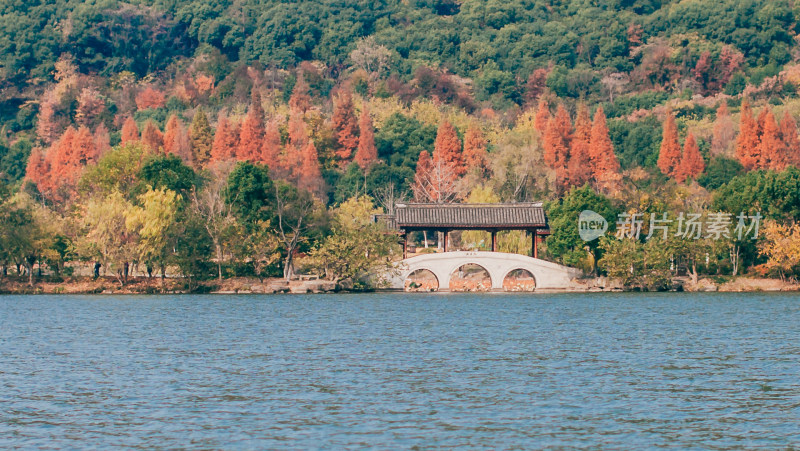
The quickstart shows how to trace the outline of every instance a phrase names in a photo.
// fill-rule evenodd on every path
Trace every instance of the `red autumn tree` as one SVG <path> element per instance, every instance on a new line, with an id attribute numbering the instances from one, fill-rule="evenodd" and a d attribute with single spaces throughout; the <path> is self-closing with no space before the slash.
<path id="1" fill-rule="evenodd" d="M 540 68 L 534 70 L 527 80 L 525 88 L 525 96 L 527 102 L 532 102 L 539 98 L 546 86 L 546 79 L 548 74 L 548 70 L 544 68 Z"/>
<path id="2" fill-rule="evenodd" d="M 763 169 L 775 169 L 779 167 L 785 167 L 786 163 L 784 156 L 785 152 L 780 134 L 780 130 L 778 125 L 770 108 L 765 107 L 761 116 L 763 116 L 760 122 L 761 133 L 757 158 L 756 167 Z"/>
<path id="3" fill-rule="evenodd" d="M 422 202 L 445 203 L 452 202 L 457 197 L 457 177 L 453 170 L 452 166 L 448 165 L 445 161 L 433 159 L 427 151 L 421 151 L 417 164 L 414 183 L 412 186 L 415 200 Z"/>
<path id="4" fill-rule="evenodd" d="M 50 167 L 41 148 L 33 148 L 29 157 L 26 168 L 26 178 L 35 184 L 41 193 L 46 194 L 50 189 L 50 185 L 48 187 Z"/>
<path id="5" fill-rule="evenodd" d="M 152 152 L 162 152 L 164 144 L 164 137 L 162 133 L 152 120 L 148 120 L 142 132 L 142 143 Z"/>
<path id="6" fill-rule="evenodd" d="M 320 164 L 317 150 L 312 140 L 309 139 L 305 147 L 302 151 L 302 162 L 296 182 L 299 187 L 315 194 L 321 197 L 322 193 L 322 181 Z"/>
<path id="7" fill-rule="evenodd" d="M 257 90 L 253 89 L 250 107 L 248 113 L 242 123 L 240 128 L 239 143 L 236 155 L 239 160 L 257 161 L 260 157 L 265 135 L 264 116 L 264 111 L 261 104 L 261 97 Z"/>
<path id="8" fill-rule="evenodd" d="M 550 168 L 558 170 L 566 167 L 572 138 L 572 126 L 569 114 L 566 110 L 563 105 L 559 105 L 555 116 L 551 117 L 548 123 L 543 137 L 544 157 L 545 162 Z"/>
<path id="9" fill-rule="evenodd" d="M 374 137 L 374 130 L 371 118 L 366 104 L 363 107 L 359 120 L 359 138 L 357 151 L 355 157 L 355 161 L 362 169 L 366 169 L 377 161 L 378 157 Z"/>
<path id="10" fill-rule="evenodd" d="M 614 188 L 621 179 L 620 172 L 620 165 L 613 148 L 613 144 L 610 138 L 605 115 L 602 107 L 599 107 L 595 114 L 592 129 L 590 144 L 590 153 L 593 169 L 593 175 L 598 182 L 600 187 L 608 190 Z"/>
<path id="11" fill-rule="evenodd" d="M 737 139 L 736 156 L 739 162 L 748 170 L 752 169 L 756 166 L 759 159 L 758 155 L 759 147 L 759 139 L 758 126 L 753 117 L 749 103 L 745 100 L 742 104 L 741 108 L 739 134 Z"/>
<path id="12" fill-rule="evenodd" d="M 111 148 L 110 141 L 110 134 L 108 130 L 102 122 L 96 127 L 93 138 L 94 142 L 95 158 L 94 156 L 95 161 L 99 159 L 103 155 Z"/>
<path id="13" fill-rule="evenodd" d="M 546 101 L 540 100 L 537 111 L 535 115 L 534 122 L 534 127 L 539 133 L 542 137 L 545 134 L 550 117 L 550 113 L 549 106 Z"/>
<path id="14" fill-rule="evenodd" d="M 121 143 L 125 144 L 129 142 L 137 141 L 140 139 L 139 132 L 138 128 L 135 121 L 132 117 L 128 117 L 123 124 L 121 131 Z"/>
<path id="15" fill-rule="evenodd" d="M 235 129 L 228 119 L 226 115 L 220 113 L 218 120 L 211 152 L 211 161 L 215 162 L 231 160 L 237 156 L 237 150 L 240 146 L 238 144 L 238 137 Z"/>
<path id="16" fill-rule="evenodd" d="M 164 140 L 164 148 L 166 153 L 176 155 L 188 162 L 191 160 L 191 147 L 187 129 L 180 119 L 175 115 L 171 115 L 169 118 L 165 127 Z"/>
<path id="17" fill-rule="evenodd" d="M 291 111 L 288 125 L 288 139 L 283 160 L 282 168 L 288 175 L 290 179 L 296 179 L 301 170 L 303 162 L 303 151 L 306 147 L 309 141 L 308 133 L 302 115 L 299 111 Z"/>
<path id="18" fill-rule="evenodd" d="M 296 82 L 293 88 L 289 103 L 290 108 L 303 114 L 311 107 L 311 103 L 310 88 L 306 81 L 302 72 L 302 71 L 298 74 Z"/>
<path id="19" fill-rule="evenodd" d="M 71 152 L 72 164 L 76 174 L 85 166 L 96 161 L 97 152 L 95 148 L 95 142 L 94 137 L 88 127 L 83 126 L 78 129 L 73 140 Z"/>
<path id="20" fill-rule="evenodd" d="M 663 174 L 672 177 L 676 176 L 676 172 L 681 160 L 681 149 L 678 138 L 678 132 L 674 117 L 671 112 L 668 113 L 663 125 L 662 140 L 657 165 Z"/>
<path id="21" fill-rule="evenodd" d="M 90 88 L 84 88 L 78 97 L 78 104 L 76 109 L 75 118 L 78 124 L 90 127 L 93 126 L 98 117 L 102 114 L 105 109 L 105 103 L 96 89 Z"/>
<path id="22" fill-rule="evenodd" d="M 695 179 L 705 170 L 705 164 L 700 152 L 694 135 L 688 132 L 684 145 L 681 161 L 675 173 L 675 178 L 681 184 L 689 178 Z"/>
<path id="23" fill-rule="evenodd" d="M 278 124 L 273 120 L 267 126 L 261 154 L 261 162 L 265 164 L 273 171 L 279 170 L 280 164 L 281 138 Z"/>
<path id="24" fill-rule="evenodd" d="M 487 141 L 477 124 L 473 123 L 466 130 L 464 138 L 464 150 L 463 154 L 466 167 L 468 171 L 477 170 L 479 174 L 484 174 L 488 168 L 487 165 Z"/>
<path id="25" fill-rule="evenodd" d="M 152 109 L 164 107 L 165 102 L 165 93 L 150 86 L 148 86 L 137 94 L 135 97 L 135 101 L 138 110 Z"/>
<path id="26" fill-rule="evenodd" d="M 735 135 L 735 125 L 729 114 L 727 103 L 722 101 L 716 112 L 716 119 L 714 124 L 711 148 L 711 154 L 715 156 L 720 155 L 725 155 L 734 139 Z"/>
<path id="27" fill-rule="evenodd" d="M 56 116 L 56 105 L 58 102 L 58 98 L 53 90 L 48 90 L 42 97 L 39 108 L 39 112 L 37 120 L 37 135 L 48 145 L 54 143 L 59 137 L 59 123 Z"/>
<path id="28" fill-rule="evenodd" d="M 447 120 L 443 120 L 438 129 L 436 138 L 434 151 L 432 157 L 434 161 L 440 160 L 452 168 L 455 175 L 460 176 L 466 172 L 466 168 L 464 164 L 462 152 L 462 145 L 455 128 Z"/>
<path id="29" fill-rule="evenodd" d="M 353 104 L 352 93 L 346 88 L 341 90 L 334 99 L 334 109 L 332 119 L 333 128 L 336 134 L 337 143 L 336 154 L 337 158 L 344 162 L 350 161 L 359 144 L 359 124 L 356 118 L 355 112 Z"/>
<path id="30" fill-rule="evenodd" d="M 784 158 L 786 165 L 793 165 L 796 167 L 800 167 L 800 139 L 798 139 L 797 125 L 790 113 L 786 111 L 780 123 L 780 128 L 781 138 L 783 142 L 783 148 L 785 152 Z"/>
<path id="31" fill-rule="evenodd" d="M 569 184 L 575 186 L 581 186 L 588 182 L 592 174 L 592 168 L 590 150 L 592 124 L 588 109 L 583 103 L 578 108 L 575 123 L 575 130 L 571 142 L 567 167 Z"/>

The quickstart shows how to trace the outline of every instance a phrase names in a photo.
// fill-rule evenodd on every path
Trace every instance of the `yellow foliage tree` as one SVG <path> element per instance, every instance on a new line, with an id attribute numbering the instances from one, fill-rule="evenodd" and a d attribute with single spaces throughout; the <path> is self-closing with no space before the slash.
<path id="1" fill-rule="evenodd" d="M 764 240 L 761 244 L 760 249 L 760 253 L 769 259 L 763 266 L 767 271 L 777 270 L 783 280 L 787 273 L 792 273 L 800 264 L 800 225 L 796 224 L 788 225 L 783 225 L 773 221 L 765 222 L 763 229 Z"/>

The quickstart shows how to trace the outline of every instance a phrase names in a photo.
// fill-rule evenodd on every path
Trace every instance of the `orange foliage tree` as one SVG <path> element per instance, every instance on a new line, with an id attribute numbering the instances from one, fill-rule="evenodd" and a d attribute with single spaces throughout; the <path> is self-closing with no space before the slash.
<path id="1" fill-rule="evenodd" d="M 729 147 L 735 136 L 735 127 L 730 115 L 726 102 L 722 101 L 716 112 L 716 118 L 712 134 L 711 155 L 722 155 L 726 154 Z"/>
<path id="2" fill-rule="evenodd" d="M 261 161 L 269 167 L 271 171 L 275 171 L 279 170 L 280 164 L 281 138 L 278 123 L 273 120 L 268 125 L 266 129 L 265 136 L 262 148 Z"/>
<path id="3" fill-rule="evenodd" d="M 303 114 L 311 107 L 311 101 L 310 88 L 306 81 L 302 72 L 302 71 L 298 74 L 297 79 L 292 91 L 292 94 L 289 100 L 289 104 L 290 108 Z"/>
<path id="4" fill-rule="evenodd" d="M 537 111 L 535 115 L 534 122 L 534 128 L 538 131 L 540 135 L 544 135 L 546 131 L 547 125 L 550 119 L 550 112 L 548 103 L 544 100 L 540 100 Z"/>
<path id="5" fill-rule="evenodd" d="M 681 160 L 681 148 L 679 143 L 677 126 L 672 112 L 668 113 L 663 125 L 662 139 L 657 166 L 663 174 L 674 178 Z"/>
<path id="6" fill-rule="evenodd" d="M 252 95 L 251 104 L 248 113 L 242 123 L 240 130 L 238 149 L 236 153 L 237 159 L 241 160 L 256 161 L 260 159 L 265 134 L 264 117 L 264 111 L 261 104 L 261 96 L 254 87 Z"/>
<path id="7" fill-rule="evenodd" d="M 780 122 L 780 132 L 783 143 L 783 148 L 785 152 L 784 160 L 786 165 L 793 165 L 800 168 L 800 141 L 798 138 L 797 125 L 790 113 L 787 110 Z M 784 168 L 776 168 L 780 170 Z"/>
<path id="8" fill-rule="evenodd" d="M 678 182 L 682 183 L 688 179 L 695 179 L 705 170 L 705 164 L 700 152 L 695 138 L 692 133 L 688 133 L 684 143 L 684 147 L 681 161 L 675 173 L 675 177 Z"/>
<path id="9" fill-rule="evenodd" d="M 432 157 L 434 161 L 440 160 L 453 169 L 453 173 L 457 176 L 463 175 L 466 171 L 463 159 L 461 142 L 454 127 L 447 120 L 443 120 L 438 129 L 436 138 L 434 151 Z"/>
<path id="10" fill-rule="evenodd" d="M 142 143 L 153 152 L 160 152 L 164 145 L 164 138 L 162 133 L 152 120 L 148 120 L 142 132 Z"/>
<path id="11" fill-rule="evenodd" d="M 366 103 L 361 112 L 359 120 L 359 134 L 357 151 L 355 157 L 355 162 L 363 169 L 367 168 L 378 160 L 377 149 L 375 143 L 373 125 Z"/>
<path id="12" fill-rule="evenodd" d="M 165 102 L 165 94 L 159 90 L 156 89 L 149 85 L 135 96 L 135 102 L 139 110 L 160 108 L 164 106 Z"/>
<path id="13" fill-rule="evenodd" d="M 164 140 L 164 148 L 166 153 L 177 155 L 185 161 L 191 161 L 191 148 L 187 130 L 185 126 L 177 116 L 173 114 L 168 119 L 165 127 Z"/>
<path id="14" fill-rule="evenodd" d="M 590 153 L 593 169 L 593 174 L 598 183 L 601 188 L 608 190 L 615 188 L 621 179 L 620 172 L 620 164 L 614 152 L 613 144 L 610 138 L 605 115 L 602 107 L 599 107 L 595 114 L 592 129 L 590 144 Z"/>
<path id="15" fill-rule="evenodd" d="M 220 114 L 218 119 L 211 151 L 211 161 L 216 162 L 232 159 L 237 156 L 238 138 L 234 125 L 230 123 L 226 115 Z"/>
<path id="16" fill-rule="evenodd" d="M 487 141 L 477 124 L 473 123 L 466 130 L 464 138 L 464 150 L 463 154 L 465 164 L 468 170 L 477 170 L 479 174 L 483 174 L 488 170 L 487 159 Z"/>
<path id="17" fill-rule="evenodd" d="M 567 167 L 569 185 L 581 186 L 588 182 L 592 174 L 592 168 L 590 151 L 591 143 L 592 124 L 588 109 L 584 104 L 580 104 L 578 109 L 575 121 L 575 130 L 571 142 Z"/>
<path id="18" fill-rule="evenodd" d="M 770 108 L 765 107 L 762 111 L 760 126 L 761 131 L 759 145 L 756 155 L 757 159 L 756 164 L 757 168 L 768 168 L 773 169 L 782 168 L 786 166 L 785 156 L 785 152 L 780 134 L 780 129 Z"/>
<path id="19" fill-rule="evenodd" d="M 299 188 L 306 190 L 322 198 L 322 181 L 320 164 L 317 150 L 313 140 L 309 139 L 302 152 L 302 161 L 299 172 L 296 176 L 296 183 Z"/>
<path id="20" fill-rule="evenodd" d="M 563 105 L 559 105 L 556 114 L 548 122 L 543 141 L 545 163 L 556 172 L 556 184 L 559 189 L 565 186 L 567 182 L 567 166 L 572 137 L 572 126 L 569 114 Z"/>
<path id="21" fill-rule="evenodd" d="M 739 162 L 748 170 L 755 168 L 759 159 L 758 153 L 759 151 L 759 133 L 758 126 L 753 117 L 749 103 L 745 100 L 742 104 L 741 108 L 739 134 L 737 139 L 736 156 Z"/>
<path id="22" fill-rule="evenodd" d="M 357 121 L 353 104 L 352 93 L 346 88 L 341 90 L 334 99 L 334 107 L 332 119 L 332 125 L 336 135 L 337 142 L 336 155 L 338 159 L 344 162 L 349 161 L 359 144 L 359 122 Z"/>
<path id="23" fill-rule="evenodd" d="M 94 144 L 95 156 L 95 160 L 99 160 L 100 157 L 111 148 L 110 141 L 110 134 L 108 130 L 105 125 L 101 122 L 96 128 L 93 136 Z"/>
<path id="24" fill-rule="evenodd" d="M 285 171 L 290 180 L 296 180 L 300 173 L 303 162 L 303 151 L 306 147 L 309 141 L 308 133 L 301 111 L 291 111 L 288 125 L 288 140 L 282 162 L 282 170 Z"/>
<path id="25" fill-rule="evenodd" d="M 134 118 L 129 116 L 123 124 L 121 131 L 121 144 L 125 144 L 129 142 L 136 141 L 140 140 L 139 131 Z"/>

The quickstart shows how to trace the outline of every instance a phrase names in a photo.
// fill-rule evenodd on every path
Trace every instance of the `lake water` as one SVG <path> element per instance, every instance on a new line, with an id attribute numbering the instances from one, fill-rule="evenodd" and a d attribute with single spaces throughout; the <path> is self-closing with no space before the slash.
<path id="1" fill-rule="evenodd" d="M 668 294 L 511 295 L 507 294 L 419 295 L 389 294 L 284 296 L 0 296 L 0 447 L 295 448 L 382 448 L 441 447 L 642 449 L 655 447 L 735 449 L 800 447 L 800 296 L 793 294 Z"/>

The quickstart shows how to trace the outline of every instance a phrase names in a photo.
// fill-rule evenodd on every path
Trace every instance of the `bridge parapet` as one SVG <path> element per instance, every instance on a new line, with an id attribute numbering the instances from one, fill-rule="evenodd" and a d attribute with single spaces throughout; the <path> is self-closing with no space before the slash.
<path id="1" fill-rule="evenodd" d="M 502 291 L 505 278 L 511 272 L 517 269 L 525 270 L 531 273 L 534 277 L 537 289 L 567 289 L 574 286 L 573 280 L 581 275 L 582 271 L 539 259 L 517 254 L 481 251 L 459 251 L 453 252 L 436 253 L 420 255 L 406 259 L 398 263 L 398 274 L 390 279 L 391 288 L 403 289 L 408 276 L 415 271 L 424 269 L 432 272 L 438 280 L 439 291 L 445 291 L 449 289 L 451 275 L 459 268 L 468 264 L 473 264 L 484 268 L 490 276 L 493 291 Z"/>

